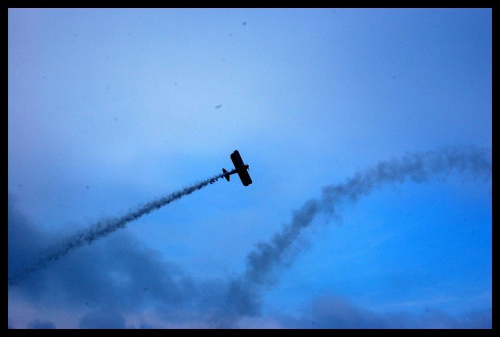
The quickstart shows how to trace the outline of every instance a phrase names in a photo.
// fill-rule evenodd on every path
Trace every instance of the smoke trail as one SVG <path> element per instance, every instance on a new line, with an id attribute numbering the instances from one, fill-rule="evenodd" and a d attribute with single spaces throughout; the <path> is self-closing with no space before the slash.
<path id="1" fill-rule="evenodd" d="M 225 174 L 220 174 L 211 178 L 194 184 L 157 200 L 150 202 L 143 206 L 120 217 L 111 218 L 100 221 L 89 228 L 78 232 L 42 254 L 36 262 L 11 277 L 9 275 L 8 284 L 13 286 L 31 273 L 43 267 L 48 263 L 59 259 L 67 254 L 74 249 L 90 243 L 111 233 L 126 226 L 130 222 L 134 221 L 141 217 L 170 203 L 194 192 L 201 189 L 206 186 L 215 182 Z"/>
<path id="2" fill-rule="evenodd" d="M 462 174 L 469 175 L 473 178 L 491 178 L 491 150 L 472 147 L 466 148 L 446 147 L 438 150 L 406 155 L 400 159 L 395 159 L 381 162 L 373 168 L 357 172 L 343 183 L 323 187 L 321 198 L 308 200 L 297 210 L 293 214 L 291 222 L 283 227 L 281 231 L 275 234 L 270 241 L 257 243 L 255 249 L 247 255 L 246 270 L 242 275 L 230 281 L 226 297 L 225 320 L 223 324 L 230 325 L 243 316 L 256 314 L 260 308 L 260 293 L 263 287 L 273 283 L 273 273 L 289 261 L 292 248 L 304 229 L 310 226 L 317 215 L 323 212 L 330 215 L 334 215 L 336 206 L 346 201 L 356 202 L 359 197 L 368 195 L 375 189 L 387 184 L 397 182 L 402 183 L 408 180 L 418 183 L 425 182 L 435 176 L 444 179 L 454 170 Z"/>

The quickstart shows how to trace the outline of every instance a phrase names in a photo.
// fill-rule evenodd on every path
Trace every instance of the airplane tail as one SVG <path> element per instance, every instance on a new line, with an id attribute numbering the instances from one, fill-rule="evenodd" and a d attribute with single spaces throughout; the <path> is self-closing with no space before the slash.
<path id="1" fill-rule="evenodd" d="M 229 183 L 230 180 L 230 175 L 226 175 L 225 178 Z M 227 173 L 227 169 L 226 171 L 224 168 L 222 169 L 223 173 Z"/>

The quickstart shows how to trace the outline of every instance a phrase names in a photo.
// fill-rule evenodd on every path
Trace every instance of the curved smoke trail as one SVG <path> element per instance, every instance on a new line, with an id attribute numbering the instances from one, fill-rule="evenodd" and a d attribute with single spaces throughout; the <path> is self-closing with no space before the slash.
<path id="1" fill-rule="evenodd" d="M 473 178 L 481 178 L 490 179 L 492 167 L 490 149 L 446 147 L 433 151 L 406 155 L 401 158 L 381 162 L 374 167 L 356 173 L 344 182 L 323 187 L 321 197 L 308 200 L 297 210 L 293 214 L 291 222 L 286 225 L 267 242 L 259 242 L 254 249 L 247 255 L 246 268 L 243 274 L 233 279 L 229 282 L 226 294 L 226 306 L 220 314 L 222 318 L 219 322 L 224 326 L 230 326 L 243 316 L 252 316 L 260 311 L 260 298 L 265 286 L 269 286 L 274 282 L 273 274 L 288 262 L 295 243 L 304 229 L 310 226 L 317 215 L 323 213 L 334 215 L 336 207 L 343 202 L 348 201 L 355 202 L 361 196 L 365 196 L 386 184 L 398 182 L 402 183 L 408 180 L 418 183 L 426 182 L 433 177 L 446 178 L 453 170 Z"/>
<path id="2" fill-rule="evenodd" d="M 143 206 L 120 217 L 111 218 L 100 221 L 89 228 L 78 232 L 74 235 L 66 239 L 62 242 L 51 249 L 41 254 L 37 261 L 32 264 L 13 276 L 9 276 L 8 285 L 14 285 L 31 273 L 43 267 L 48 263 L 59 259 L 67 254 L 74 249 L 90 243 L 111 233 L 126 226 L 130 222 L 134 221 L 141 217 L 170 203 L 194 192 L 201 189 L 206 186 L 215 182 L 225 174 L 220 174 L 213 177 L 190 186 L 154 201 L 150 202 Z"/>

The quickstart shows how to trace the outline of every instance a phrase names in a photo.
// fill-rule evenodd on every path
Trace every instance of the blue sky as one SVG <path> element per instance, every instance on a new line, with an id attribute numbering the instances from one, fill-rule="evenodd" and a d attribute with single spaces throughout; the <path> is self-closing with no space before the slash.
<path id="1" fill-rule="evenodd" d="M 8 133 L 9 275 L 38 258 L 42 251 L 106 218 L 120 216 L 153 200 L 231 168 L 230 153 L 237 148 L 249 166 L 253 184 L 244 188 L 234 176 L 230 183 L 221 180 L 128 224 L 125 228 L 78 249 L 32 273 L 8 289 L 10 328 L 116 328 L 225 327 L 248 328 L 428 327 L 457 328 L 491 327 L 491 226 L 492 56 L 492 9 L 8 9 Z M 450 171 L 437 172 L 420 182 L 409 171 L 403 184 L 381 179 L 352 202 L 344 193 L 332 216 L 322 206 L 284 252 L 263 283 L 244 282 L 253 253 L 258 254 L 274 236 L 304 219 L 299 216 L 324 195 L 325 187 L 355 182 L 356 172 L 367 178 L 380 162 L 388 161 L 402 170 L 403 164 L 416 158 L 435 158 L 429 153 L 465 153 L 466 163 L 450 160 Z"/>

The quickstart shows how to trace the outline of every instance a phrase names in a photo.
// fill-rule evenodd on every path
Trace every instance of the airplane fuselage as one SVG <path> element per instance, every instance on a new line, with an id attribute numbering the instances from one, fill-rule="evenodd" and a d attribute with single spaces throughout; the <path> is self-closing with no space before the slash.
<path id="1" fill-rule="evenodd" d="M 243 161 L 237 149 L 230 156 L 233 163 L 235 167 L 236 168 L 230 171 L 225 171 L 227 170 L 223 169 L 223 177 L 225 177 L 227 181 L 230 181 L 230 175 L 237 173 L 244 186 L 249 186 L 247 185 L 252 184 L 252 181 L 248 173 L 249 165 L 243 163 Z"/>

